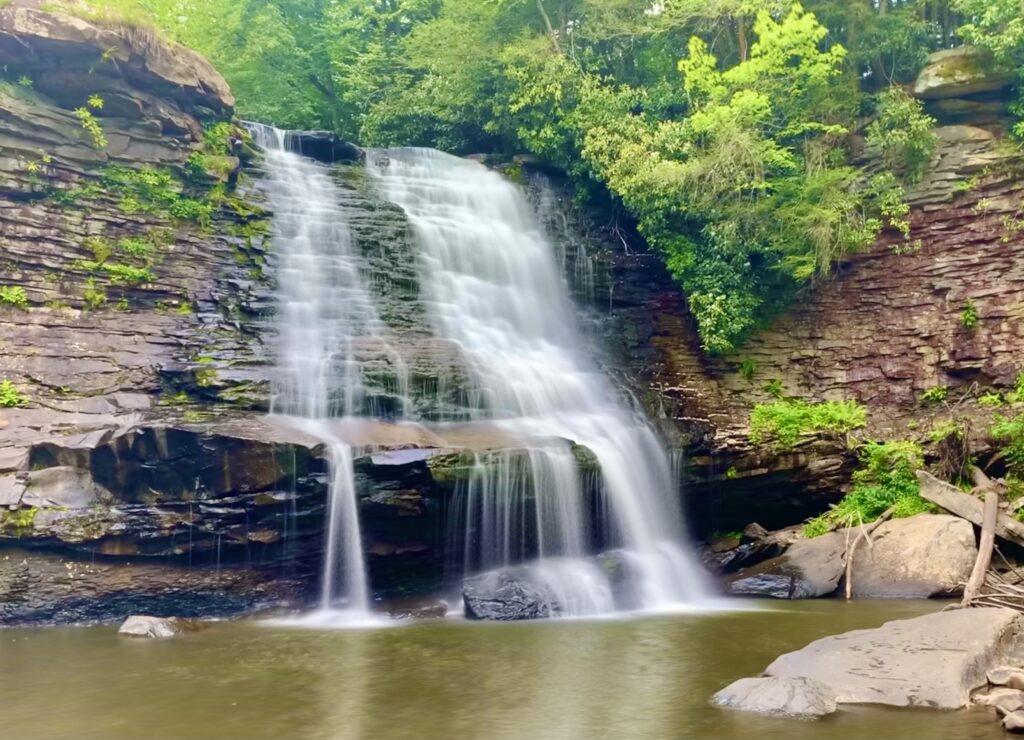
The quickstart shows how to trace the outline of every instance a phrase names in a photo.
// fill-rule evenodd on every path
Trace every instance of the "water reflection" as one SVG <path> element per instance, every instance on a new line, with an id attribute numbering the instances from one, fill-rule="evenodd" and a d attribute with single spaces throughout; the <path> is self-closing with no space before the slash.
<path id="1" fill-rule="evenodd" d="M 854 708 L 819 723 L 764 719 L 715 709 L 706 698 L 733 679 L 758 672 L 777 655 L 823 635 L 937 609 L 935 603 L 819 603 L 786 606 L 783 610 L 660 619 L 497 625 L 442 623 L 383 630 L 320 631 L 226 622 L 198 634 L 164 642 L 120 640 L 112 628 L 0 631 L 0 661 L 7 686 L 18 688 L 17 701 L 6 702 L 0 718 L 4 737 L 105 739 L 186 738 L 305 740 L 594 740 L 605 738 L 632 740 L 791 740 L 907 738 L 999 738 L 998 725 L 986 714 Z"/>

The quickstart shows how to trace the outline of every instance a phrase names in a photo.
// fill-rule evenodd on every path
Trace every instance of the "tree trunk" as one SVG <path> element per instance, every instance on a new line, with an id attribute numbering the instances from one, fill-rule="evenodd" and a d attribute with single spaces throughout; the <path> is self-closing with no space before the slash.
<path id="1" fill-rule="evenodd" d="M 999 499 L 998 493 L 991 487 L 986 493 L 984 505 L 981 534 L 979 545 L 978 554 L 960 604 L 967 607 L 980 593 L 990 566 L 993 551 Z"/>
<path id="2" fill-rule="evenodd" d="M 543 19 L 548 36 L 556 53 L 561 54 L 561 47 L 557 35 L 544 6 L 543 0 L 536 0 L 537 7 Z"/>

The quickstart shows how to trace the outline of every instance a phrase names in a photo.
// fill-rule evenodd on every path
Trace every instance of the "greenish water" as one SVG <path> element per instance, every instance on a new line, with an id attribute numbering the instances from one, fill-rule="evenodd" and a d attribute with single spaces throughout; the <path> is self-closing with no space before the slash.
<path id="1" fill-rule="evenodd" d="M 257 622 L 218 623 L 203 631 L 167 641 L 121 638 L 112 627 L 0 631 L 0 674 L 4 697 L 0 718 L 0 737 L 15 740 L 66 738 L 89 740 L 212 738 L 219 740 L 478 740 L 681 740 L 685 739 L 888 740 L 1002 738 L 1000 728 L 986 713 L 854 708 L 817 722 L 757 718 L 708 706 L 708 696 L 732 680 L 759 672 L 776 656 L 825 635 L 934 611 L 935 602 L 814 601 L 779 605 L 778 610 L 615 621 L 552 622 L 508 625 L 441 622 L 366 631 L 328 631 L 284 628 Z"/>

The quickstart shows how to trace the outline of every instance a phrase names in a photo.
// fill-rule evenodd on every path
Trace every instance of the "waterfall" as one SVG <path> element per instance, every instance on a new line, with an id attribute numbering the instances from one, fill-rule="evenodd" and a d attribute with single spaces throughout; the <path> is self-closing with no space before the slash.
<path id="1" fill-rule="evenodd" d="M 288 150 L 286 132 L 256 123 L 248 127 L 265 155 L 262 189 L 267 193 L 274 215 L 272 236 L 278 286 L 279 371 L 273 385 L 270 411 L 324 441 L 329 453 L 330 474 L 327 527 L 319 614 L 360 618 L 369 614 L 369 595 L 359 523 L 352 450 L 338 435 L 339 419 L 360 414 L 368 402 L 357 351 L 362 341 L 382 335 L 382 326 L 361 273 L 361 264 L 339 206 L 338 190 L 325 167 Z"/>
<path id="2" fill-rule="evenodd" d="M 529 442 L 526 457 L 478 465 L 465 493 L 467 566 L 487 568 L 511 565 L 533 555 L 530 567 L 549 593 L 559 594 L 562 614 L 583 614 L 610 610 L 609 584 L 597 559 L 587 557 L 593 531 L 603 529 L 602 546 L 614 548 L 629 577 L 631 607 L 649 610 L 692 604 L 704 598 L 704 578 L 694 558 L 682 549 L 684 527 L 668 459 L 648 421 L 625 405 L 616 390 L 587 356 L 554 252 L 527 201 L 516 187 L 478 163 L 423 148 L 369 151 L 366 165 L 381 194 L 405 210 L 420 248 L 423 295 L 437 333 L 458 345 L 475 377 L 479 402 L 476 418 L 487 418 Z M 584 506 L 583 475 L 570 441 L 586 448 L 596 457 L 602 481 L 604 516 L 600 520 Z M 527 542 L 521 529 L 529 523 L 536 532 Z"/>

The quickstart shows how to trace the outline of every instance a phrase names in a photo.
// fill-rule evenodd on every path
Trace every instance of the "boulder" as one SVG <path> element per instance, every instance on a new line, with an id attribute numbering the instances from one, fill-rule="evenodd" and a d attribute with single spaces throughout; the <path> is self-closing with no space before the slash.
<path id="1" fill-rule="evenodd" d="M 833 532 L 815 538 L 798 540 L 782 555 L 763 562 L 751 568 L 742 570 L 728 583 L 727 590 L 731 594 L 749 596 L 762 596 L 784 599 L 814 598 L 832 593 L 836 588 L 844 570 L 845 537 Z"/>
<path id="2" fill-rule="evenodd" d="M 857 550 L 852 569 L 852 593 L 860 597 L 898 597 L 921 598 L 961 593 L 964 584 L 969 578 L 977 553 L 973 527 L 968 521 L 951 515 L 935 515 L 926 513 L 904 519 L 890 520 L 880 525 L 873 534 L 871 548 L 862 544 Z M 851 538 L 856 536 L 857 530 L 850 531 Z"/>
<path id="3" fill-rule="evenodd" d="M 972 702 L 977 705 L 994 707 L 1001 716 L 1024 709 L 1024 691 L 1002 687 L 994 687 L 985 693 L 972 696 Z"/>
<path id="4" fill-rule="evenodd" d="M 987 675 L 988 682 L 996 686 L 1008 687 L 1012 689 L 1019 690 L 1024 689 L 1024 669 L 1010 666 L 999 666 L 990 670 Z"/>
<path id="5" fill-rule="evenodd" d="M 1024 733 L 1024 711 L 1016 711 L 1005 716 L 1002 722 L 1003 728 L 1009 732 L 1016 733 Z"/>
<path id="6" fill-rule="evenodd" d="M 985 684 L 987 671 L 1020 654 L 1024 644 L 1024 616 L 1010 609 L 979 608 L 940 612 L 912 619 L 889 622 L 876 629 L 857 630 L 815 641 L 802 649 L 779 657 L 765 671 L 767 676 L 816 679 L 830 687 L 838 703 L 870 703 L 897 706 L 925 706 L 944 709 L 955 709 L 967 705 L 973 690 Z"/>
<path id="7" fill-rule="evenodd" d="M 929 56 L 913 86 L 913 94 L 924 101 L 947 98 L 956 98 L 983 93 L 997 92 L 1008 88 L 1013 82 L 1012 72 L 994 69 L 990 59 L 979 49 L 969 46 L 961 46 L 956 48 L 937 51 Z"/>
<path id="8" fill-rule="evenodd" d="M 158 638 L 169 638 L 198 628 L 197 624 L 191 621 L 172 617 L 167 618 L 148 616 L 129 616 L 121 625 L 118 630 L 118 634 L 133 637 Z"/>
<path id="9" fill-rule="evenodd" d="M 535 574 L 529 567 L 521 566 L 491 571 L 465 579 L 463 583 L 463 595 L 466 617 L 470 619 L 505 621 L 536 619 L 557 616 L 560 610 L 555 600 L 554 594 L 537 579 Z"/>
<path id="10" fill-rule="evenodd" d="M 740 679 L 714 695 L 712 702 L 719 706 L 761 714 L 802 718 L 815 718 L 834 713 L 837 707 L 834 695 L 827 685 L 812 679 L 794 678 L 762 677 Z"/>

